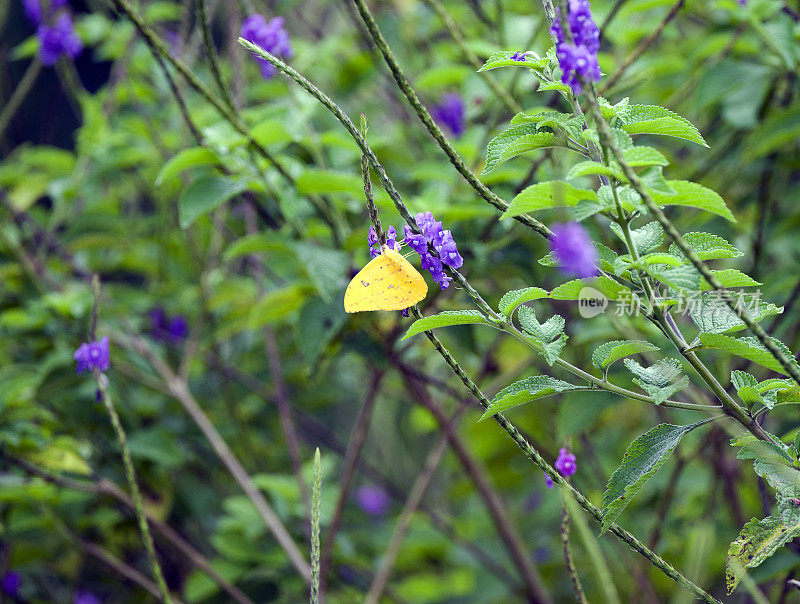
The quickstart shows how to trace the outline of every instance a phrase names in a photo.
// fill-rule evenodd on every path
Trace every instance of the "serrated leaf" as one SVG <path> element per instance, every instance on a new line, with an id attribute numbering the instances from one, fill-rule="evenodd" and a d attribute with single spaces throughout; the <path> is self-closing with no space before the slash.
<path id="1" fill-rule="evenodd" d="M 624 160 L 629 166 L 634 167 L 661 166 L 666 166 L 670 163 L 663 154 L 655 148 L 646 146 L 635 146 L 624 150 L 623 155 Z"/>
<path id="2" fill-rule="evenodd" d="M 547 297 L 548 295 L 547 291 L 541 288 L 535 287 L 526 288 L 510 291 L 503 295 L 498 305 L 498 312 L 509 318 L 515 309 L 525 302 Z"/>
<path id="3" fill-rule="evenodd" d="M 581 299 L 581 292 L 585 289 L 593 289 L 598 291 L 610 300 L 615 300 L 630 299 L 632 293 L 630 289 L 625 286 L 618 283 L 605 275 L 602 275 L 593 279 L 588 279 L 584 280 L 578 279 L 567 282 L 553 289 L 550 293 L 550 298 L 558 300 L 577 300 Z"/>
<path id="4" fill-rule="evenodd" d="M 646 341 L 640 340 L 619 340 L 605 343 L 596 348 L 592 355 L 592 364 L 599 370 L 605 371 L 608 367 L 616 361 L 625 357 L 647 351 L 651 351 L 658 350 L 658 347 Z"/>
<path id="5" fill-rule="evenodd" d="M 607 530 L 649 478 L 657 472 L 685 435 L 703 423 L 699 422 L 688 426 L 679 426 L 668 424 L 661 424 L 635 439 L 627 449 L 620 465 L 614 472 L 608 482 L 603 498 L 602 523 L 601 535 Z"/>
<path id="6" fill-rule="evenodd" d="M 717 291 L 704 293 L 698 298 L 693 299 L 688 303 L 690 316 L 702 333 L 722 333 L 739 331 L 746 327 L 744 322 L 735 311 L 731 309 Z M 747 310 L 754 321 L 758 322 L 766 317 L 781 313 L 783 309 L 770 304 L 758 304 L 756 312 L 752 312 L 753 301 L 760 302 L 760 298 L 744 294 L 737 294 L 738 298 L 737 304 L 742 310 Z M 722 292 L 727 296 L 729 292 Z"/>
<path id="7" fill-rule="evenodd" d="M 627 182 L 627 180 L 621 170 L 618 166 L 609 166 L 599 162 L 591 161 L 584 161 L 576 164 L 570 169 L 565 178 L 569 180 L 582 176 L 591 175 L 600 175 L 612 177 L 619 181 Z"/>
<path id="8" fill-rule="evenodd" d="M 789 375 L 782 366 L 762 344 L 754 337 L 736 338 L 720 334 L 713 334 L 699 333 L 699 339 L 705 348 L 717 348 L 759 364 L 781 374 Z M 794 356 L 783 343 L 778 340 L 771 338 L 776 345 L 783 350 L 786 357 L 794 360 Z"/>
<path id="9" fill-rule="evenodd" d="M 732 222 L 737 221 L 719 194 L 694 182 L 678 180 L 666 181 L 676 192 L 670 195 L 657 192 L 653 192 L 653 199 L 659 206 L 680 206 L 697 208 L 723 217 Z"/>
<path id="10" fill-rule="evenodd" d="M 180 227 L 185 230 L 200 217 L 220 206 L 236 195 L 247 189 L 246 185 L 242 182 L 226 176 L 218 175 L 203 175 L 194 180 L 182 190 L 178 199 L 178 210 Z"/>
<path id="11" fill-rule="evenodd" d="M 631 230 L 631 237 L 638 253 L 641 255 L 645 254 L 658 247 L 663 244 L 664 231 L 658 222 L 654 221 L 646 224 L 640 228 Z M 621 240 L 625 240 L 624 235 L 619 225 L 615 223 L 610 224 L 612 230 Z"/>
<path id="12" fill-rule="evenodd" d="M 756 287 L 762 284 L 744 273 L 736 269 L 725 269 L 721 270 L 711 270 L 722 288 L 745 287 Z M 707 291 L 712 289 L 705 278 L 701 278 L 699 285 L 700 291 Z"/>
<path id="13" fill-rule="evenodd" d="M 552 366 L 565 345 L 568 337 L 564 332 L 565 319 L 559 315 L 554 315 L 541 324 L 536 320 L 535 308 L 524 306 L 518 310 L 518 316 L 523 330 L 533 337 L 542 348 L 543 355 L 547 363 Z"/>
<path id="14" fill-rule="evenodd" d="M 494 325 L 479 311 L 475 310 L 465 310 L 461 311 L 446 311 L 417 320 L 410 327 L 402 339 L 406 339 L 423 332 L 441 327 L 470 324 Z"/>
<path id="15" fill-rule="evenodd" d="M 641 365 L 633 359 L 625 359 L 624 363 L 627 368 L 645 382 L 661 387 L 666 386 L 678 379 L 681 373 L 681 365 L 680 361 L 670 358 L 665 358 L 646 368 Z"/>
<path id="16" fill-rule="evenodd" d="M 677 290 L 684 290 L 690 292 L 694 292 L 698 290 L 701 278 L 699 271 L 692 265 L 663 268 L 658 268 L 645 264 L 644 268 L 650 276 L 664 283 Z"/>
<path id="17" fill-rule="evenodd" d="M 756 403 L 762 403 L 765 401 L 758 390 L 758 384 L 756 378 L 750 374 L 743 371 L 735 370 L 731 372 L 731 383 L 737 391 L 739 398 L 750 407 Z M 774 405 L 774 398 L 771 406 Z"/>
<path id="18" fill-rule="evenodd" d="M 492 139 L 487 146 L 486 160 L 482 175 L 492 172 L 497 166 L 506 161 L 532 150 L 564 145 L 563 141 L 559 140 L 553 132 L 539 132 L 537 124 L 521 124 L 507 129 Z"/>
<path id="19" fill-rule="evenodd" d="M 709 260 L 725 258 L 736 258 L 741 257 L 743 253 L 721 237 L 716 235 L 702 232 L 691 232 L 683 235 L 683 239 L 693 250 L 700 260 Z M 675 255 L 684 256 L 680 249 L 676 244 L 672 243 L 669 248 L 669 252 Z"/>
<path id="20" fill-rule="evenodd" d="M 752 519 L 745 524 L 738 536 L 730 545 L 727 556 L 726 569 L 726 578 L 727 594 L 731 594 L 738 584 L 740 576 L 740 569 L 756 567 L 776 552 L 778 548 L 800 534 L 800 523 L 795 523 L 787 526 L 780 517 L 769 516 L 762 520 Z"/>
<path id="21" fill-rule="evenodd" d="M 516 382 L 501 390 L 493 399 L 487 409 L 479 420 L 481 421 L 496 414 L 501 413 L 511 408 L 537 399 L 571 390 L 580 390 L 584 388 L 547 376 L 534 376 Z"/>
<path id="22" fill-rule="evenodd" d="M 579 189 L 563 181 L 550 181 L 533 185 L 526 188 L 515 197 L 501 218 L 509 218 L 533 211 L 550 208 L 561 207 L 572 207 L 582 200 L 597 201 L 597 194 L 593 191 Z"/>
<path id="23" fill-rule="evenodd" d="M 685 388 L 689 385 L 689 378 L 685 376 L 675 383 L 664 386 L 658 386 L 644 381 L 634 377 L 633 381 L 649 395 L 653 398 L 655 404 L 659 405 L 666 401 L 675 393 Z"/>
<path id="24" fill-rule="evenodd" d="M 628 109 L 627 114 L 621 128 L 630 134 L 653 134 L 669 136 L 685 139 L 703 146 L 708 147 L 697 128 L 684 118 L 665 108 L 653 105 L 631 105 Z"/>

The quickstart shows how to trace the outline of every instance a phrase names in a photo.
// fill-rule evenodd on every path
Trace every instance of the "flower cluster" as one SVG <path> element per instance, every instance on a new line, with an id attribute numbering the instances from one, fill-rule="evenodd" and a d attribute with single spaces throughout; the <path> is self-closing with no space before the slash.
<path id="1" fill-rule="evenodd" d="M 567 20 L 573 43 L 566 41 L 562 27 L 560 9 L 551 29 L 551 34 L 556 41 L 556 53 L 562 73 L 561 83 L 569 85 L 575 95 L 580 94 L 583 89 L 580 78 L 593 81 L 600 81 L 601 73 L 597 58 L 597 53 L 599 49 L 599 30 L 592 18 L 590 7 L 588 0 L 568 0 L 568 11 Z"/>
<path id="2" fill-rule="evenodd" d="M 288 33 L 284 28 L 284 19 L 280 17 L 275 17 L 268 22 L 262 14 L 254 14 L 247 17 L 243 22 L 240 32 L 241 37 L 259 46 L 273 55 L 288 59 L 294 56 Z M 277 73 L 276 68 L 262 57 L 256 57 L 261 63 L 260 68 L 263 78 L 268 79 Z"/>
<path id="3" fill-rule="evenodd" d="M 439 103 L 432 106 L 431 112 L 435 121 L 449 130 L 453 136 L 457 138 L 463 135 L 465 130 L 464 107 L 464 102 L 458 94 L 454 93 L 446 93 L 442 97 Z"/>
<path id="4" fill-rule="evenodd" d="M 83 43 L 75 31 L 71 16 L 66 7 L 68 0 L 23 0 L 23 6 L 26 16 L 37 29 L 37 35 L 39 42 L 39 57 L 43 65 L 48 66 L 54 65 L 62 55 L 74 58 L 80 54 L 83 48 Z"/>
<path id="5" fill-rule="evenodd" d="M 422 233 L 418 234 L 413 232 L 408 225 L 404 230 L 404 242 L 420 255 L 422 268 L 429 271 L 434 280 L 440 285 L 441 289 L 447 289 L 452 279 L 444 273 L 443 266 L 446 265 L 454 269 L 460 268 L 463 264 L 463 260 L 458 251 L 457 246 L 450 230 L 444 230 L 441 222 L 436 221 L 431 211 L 417 213 L 415 219 Z M 440 256 L 438 258 L 429 253 L 428 248 L 429 242 Z"/>
<path id="6" fill-rule="evenodd" d="M 588 278 L 596 276 L 599 272 L 598 267 L 598 255 L 597 250 L 583 226 L 576 222 L 561 224 L 556 224 L 552 226 L 553 235 L 549 242 L 562 271 L 576 276 L 580 278 Z"/>
<path id="7" fill-rule="evenodd" d="M 109 338 L 107 336 L 97 341 L 82 344 L 74 354 L 74 358 L 77 363 L 77 372 L 80 373 L 85 370 L 90 371 L 97 369 L 102 372 L 107 370 L 110 366 Z"/>
<path id="8" fill-rule="evenodd" d="M 151 334 L 157 340 L 171 344 L 176 345 L 183 341 L 188 335 L 188 324 L 186 318 L 182 315 L 176 315 L 170 318 L 161 307 L 157 307 L 150 312 L 151 326 Z"/>
<path id="9" fill-rule="evenodd" d="M 356 494 L 356 499 L 359 506 L 366 513 L 373 516 L 381 516 L 385 514 L 390 504 L 389 497 L 383 489 L 377 486 L 370 485 L 359 488 Z"/>
<path id="10" fill-rule="evenodd" d="M 565 448 L 560 448 L 554 467 L 563 477 L 568 478 L 575 474 L 577 470 L 576 456 L 567 449 Z M 544 475 L 547 488 L 554 489 L 554 484 L 550 476 L 545 473 Z"/>
<path id="11" fill-rule="evenodd" d="M 370 247 L 370 255 L 373 259 L 381 254 L 381 250 L 376 232 L 374 226 L 370 226 L 367 240 Z M 398 250 L 399 246 L 397 243 L 397 233 L 394 226 L 389 226 L 386 232 L 386 241 L 385 245 L 391 249 Z"/>

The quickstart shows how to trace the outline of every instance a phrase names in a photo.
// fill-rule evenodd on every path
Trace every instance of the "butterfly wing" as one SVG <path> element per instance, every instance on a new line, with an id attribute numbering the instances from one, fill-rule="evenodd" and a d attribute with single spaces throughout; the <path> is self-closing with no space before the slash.
<path id="1" fill-rule="evenodd" d="M 345 311 L 350 313 L 379 310 L 401 310 L 409 307 L 424 299 L 427 293 L 427 284 L 418 271 L 400 254 L 393 250 L 385 248 L 382 254 L 371 261 L 352 279 L 345 292 L 344 305 Z"/>

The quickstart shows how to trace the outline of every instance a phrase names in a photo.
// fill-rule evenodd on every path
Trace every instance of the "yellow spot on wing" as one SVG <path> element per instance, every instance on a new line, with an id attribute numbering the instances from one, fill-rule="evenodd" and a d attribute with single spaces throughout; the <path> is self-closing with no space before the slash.
<path id="1" fill-rule="evenodd" d="M 394 250 L 384 247 L 381 255 L 372 260 L 352 279 L 345 292 L 344 307 L 346 312 L 350 313 L 380 310 L 401 310 L 411 306 L 424 299 L 427 293 L 427 285 L 421 275 L 404 257 Z"/>

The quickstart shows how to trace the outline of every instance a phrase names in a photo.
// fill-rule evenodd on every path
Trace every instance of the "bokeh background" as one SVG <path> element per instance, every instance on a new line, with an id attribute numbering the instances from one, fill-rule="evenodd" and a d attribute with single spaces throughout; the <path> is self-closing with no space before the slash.
<path id="1" fill-rule="evenodd" d="M 153 530 L 169 586 L 185 602 L 301 602 L 307 597 L 305 584 L 186 409 L 184 385 L 285 524 L 303 555 L 308 556 L 308 499 L 313 451 L 319 446 L 323 462 L 322 544 L 331 551 L 324 579 L 328 602 L 362 602 L 398 526 L 408 525 L 381 601 L 487 603 L 531 600 L 531 584 L 540 581 L 554 603 L 573 598 L 561 548 L 561 498 L 493 422 L 478 422 L 478 406 L 423 337 L 400 341 L 411 320 L 396 313 L 344 314 L 341 300 L 348 280 L 368 259 L 366 214 L 357 145 L 318 102 L 282 76 L 263 78 L 257 62 L 235 42 L 248 15 L 282 16 L 293 50 L 292 63 L 356 120 L 365 113 L 371 145 L 413 212 L 430 210 L 456 237 L 470 282 L 493 304 L 508 290 L 534 285 L 551 289 L 565 278 L 536 261 L 548 252 L 544 239 L 499 215 L 464 182 L 409 108 L 349 1 L 206 1 L 224 91 L 216 85 L 194 2 L 144 1 L 134 7 L 169 49 L 217 98 L 229 97 L 247 130 L 286 170 L 283 176 L 171 65 L 157 62 L 135 26 L 107 1 L 68 2 L 83 51 L 42 66 L 36 29 L 17 0 L 0 4 L 0 564 L 5 600 L 29 602 L 141 602 L 154 600 L 148 566 L 130 506 L 117 444 L 90 377 L 76 375 L 72 353 L 88 336 L 93 273 L 102 281 L 98 334 L 112 336 L 109 390 L 120 412 L 150 515 L 175 533 Z M 669 215 L 682 229 L 722 234 L 748 255 L 730 263 L 762 282 L 763 299 L 787 306 L 771 332 L 798 350 L 800 156 L 799 7 L 792 1 L 593 0 L 592 11 L 603 32 L 600 59 L 609 100 L 663 105 L 695 122 L 710 148 L 677 139 L 652 140 L 670 159 L 668 178 L 694 180 L 720 193 L 739 220 L 735 224 L 688 209 Z M 440 121 L 461 155 L 479 173 L 487 143 L 513 116 L 472 64 L 498 50 L 545 51 L 550 45 L 544 13 L 537 1 L 372 1 L 368 4 L 422 101 L 432 109 L 456 97 L 463 106 L 463 128 Z M 619 521 L 705 589 L 722 598 L 726 549 L 747 519 L 763 516 L 773 502 L 746 462 L 737 462 L 728 431 L 718 427 L 689 437 L 622 515 Z M 657 422 L 691 422 L 694 416 L 608 395 L 578 392 L 527 404 L 508 415 L 551 461 L 568 444 L 579 458 L 574 483 L 596 503 L 627 445 Z M 586 519 L 573 521 L 572 554 L 590 601 L 685 602 L 691 598 L 627 547 Z M 519 377 L 555 372 L 529 351 L 494 330 L 464 326 L 440 331 L 444 343 L 489 396 Z M 607 340 L 642 336 L 669 348 L 653 327 L 634 317 L 581 318 L 574 304 L 553 302 L 544 307 L 566 317 L 570 339 L 562 358 L 589 367 L 592 349 Z M 567 151 L 538 151 L 507 162 L 484 180 L 505 200 L 533 181 L 562 178 L 575 160 Z M 771 601 L 800 601 L 783 583 L 800 571 L 799 550 L 788 546 L 751 573 Z M 555 92 L 536 92 L 536 80 L 513 68 L 489 75 L 524 109 L 560 105 Z M 226 201 L 182 229 L 178 203 L 210 189 Z M 429 294 L 422 313 L 470 307 L 468 297 L 454 287 Z M 796 427 L 796 410 L 772 413 L 769 429 L 782 437 Z M 376 200 L 384 226 L 403 223 L 376 181 Z M 592 232 L 600 242 L 614 241 L 598 221 Z M 541 216 L 548 224 L 568 217 L 555 210 Z M 714 368 L 723 376 L 735 365 L 721 358 Z M 747 601 L 742 589 L 725 601 Z"/>

